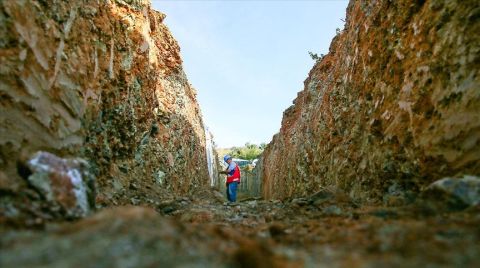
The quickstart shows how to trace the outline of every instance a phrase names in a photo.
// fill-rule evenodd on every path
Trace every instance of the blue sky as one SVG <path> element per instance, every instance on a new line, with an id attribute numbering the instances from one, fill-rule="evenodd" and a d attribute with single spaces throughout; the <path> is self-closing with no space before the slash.
<path id="1" fill-rule="evenodd" d="M 303 90 L 303 83 L 314 63 L 307 51 L 326 54 L 337 27 L 343 30 L 347 1 L 187 1 L 152 0 L 153 8 L 167 15 L 165 22 L 180 45 L 184 68 L 190 83 L 196 88 L 205 123 L 213 133 L 215 141 L 219 147 L 241 146 L 248 142 L 257 144 L 270 142 L 273 135 L 279 131 L 284 109 L 289 107 L 299 91 Z"/>

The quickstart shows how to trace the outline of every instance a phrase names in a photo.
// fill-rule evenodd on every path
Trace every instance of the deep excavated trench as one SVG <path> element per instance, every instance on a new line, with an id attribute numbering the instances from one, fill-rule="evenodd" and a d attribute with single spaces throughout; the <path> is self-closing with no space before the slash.
<path id="1" fill-rule="evenodd" d="M 317 61 L 293 105 L 285 111 L 281 129 L 268 146 L 255 172 L 254 185 L 244 187 L 246 193 L 261 192 L 232 205 L 224 205 L 225 198 L 216 186 L 223 183 L 215 174 L 215 154 L 210 147 L 210 134 L 205 132 L 195 90 L 189 83 L 182 69 L 179 46 L 163 23 L 165 15 L 153 10 L 147 0 L 104 0 L 64 1 L 7 0 L 0 2 L 0 125 L 0 267 L 352 267 L 478 267 L 480 263 L 480 131 L 479 59 L 480 51 L 480 8 L 477 1 L 387 1 L 351 1 L 347 9 L 346 27 L 333 40 L 328 54 Z"/>

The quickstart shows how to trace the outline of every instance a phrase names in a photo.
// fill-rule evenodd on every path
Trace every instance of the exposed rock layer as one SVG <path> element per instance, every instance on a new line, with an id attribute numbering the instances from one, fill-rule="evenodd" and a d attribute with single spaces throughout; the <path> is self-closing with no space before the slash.
<path id="1" fill-rule="evenodd" d="M 108 0 L 64 1 L 7 0 L 0 3 L 0 174 L 0 208 L 4 216 L 7 211 L 37 213 L 39 208 L 30 208 L 29 202 L 38 196 L 28 187 L 26 159 L 38 150 L 48 151 L 62 157 L 82 157 L 90 161 L 91 171 L 97 178 L 98 188 L 97 203 L 103 205 L 152 202 L 170 193 L 186 193 L 196 187 L 207 185 L 208 181 L 205 147 L 205 136 L 195 90 L 189 84 L 182 69 L 179 46 L 163 23 L 164 15 L 151 9 L 149 1 L 112 1 Z"/>
<path id="2" fill-rule="evenodd" d="M 480 175 L 480 18 L 480 9 L 477 1 L 470 0 L 464 1 L 384 1 L 351 1 L 348 7 L 345 29 L 335 37 L 330 47 L 330 52 L 316 63 L 305 82 L 305 89 L 299 93 L 293 105 L 285 111 L 281 129 L 267 148 L 263 156 L 262 171 L 264 182 L 263 195 L 268 198 L 282 198 L 306 194 L 327 185 L 338 187 L 363 200 L 383 198 L 387 203 L 389 195 L 397 195 L 404 198 L 409 192 L 413 194 L 436 179 L 463 174 Z"/>

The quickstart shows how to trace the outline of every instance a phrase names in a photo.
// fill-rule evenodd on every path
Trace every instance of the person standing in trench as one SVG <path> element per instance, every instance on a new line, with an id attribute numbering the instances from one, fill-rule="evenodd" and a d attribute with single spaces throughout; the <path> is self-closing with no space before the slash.
<path id="1" fill-rule="evenodd" d="M 223 174 L 227 174 L 226 187 L 227 198 L 230 203 L 232 203 L 236 202 L 236 193 L 238 185 L 240 182 L 240 177 L 241 177 L 239 165 L 233 161 L 232 162 L 232 157 L 228 155 L 224 155 L 224 160 L 228 165 L 228 166 L 225 171 L 221 171 L 218 173 Z"/>

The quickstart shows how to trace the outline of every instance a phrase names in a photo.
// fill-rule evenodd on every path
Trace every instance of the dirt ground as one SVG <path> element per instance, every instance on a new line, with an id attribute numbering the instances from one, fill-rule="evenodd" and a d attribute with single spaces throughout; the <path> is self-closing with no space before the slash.
<path id="1" fill-rule="evenodd" d="M 91 216 L 79 221 L 47 224 L 39 230 L 23 230 L 3 229 L 0 236 L 0 267 L 7 267 L 480 267 L 480 207 L 472 207 L 462 211 L 450 212 L 421 204 L 392 208 L 377 206 L 360 206 L 343 195 L 322 191 L 309 197 L 283 201 L 266 201 L 252 198 L 238 202 L 234 206 L 224 203 L 223 196 L 217 192 L 205 192 L 196 198 L 184 197 L 164 202 L 154 208 L 129 206 L 103 209 Z"/>

